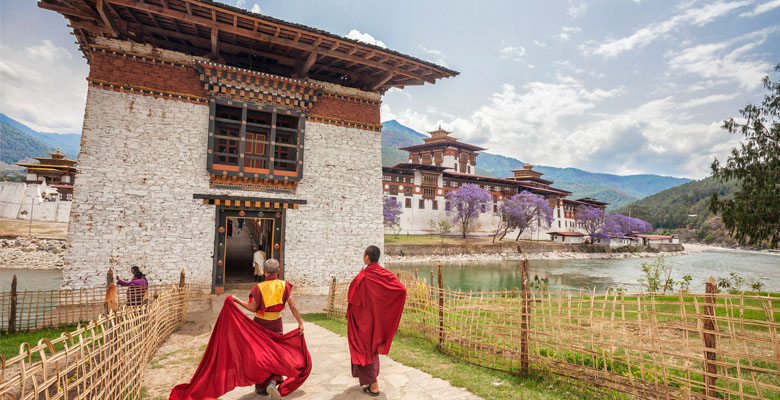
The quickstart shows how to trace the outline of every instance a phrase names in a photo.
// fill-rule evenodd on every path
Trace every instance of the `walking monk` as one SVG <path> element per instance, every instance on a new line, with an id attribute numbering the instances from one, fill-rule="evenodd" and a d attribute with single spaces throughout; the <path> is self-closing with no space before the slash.
<path id="1" fill-rule="evenodd" d="M 279 262 L 273 258 L 264 262 L 265 281 L 258 284 L 252 289 L 248 303 L 227 295 L 222 311 L 218 318 L 202 360 L 189 384 L 177 385 L 171 392 L 169 400 L 197 400 L 217 398 L 238 386 L 248 386 L 254 384 L 256 393 L 278 399 L 294 391 L 304 383 L 311 371 L 311 360 L 303 335 L 303 322 L 291 295 L 292 285 L 278 279 Z M 285 304 L 289 304 L 292 313 L 298 323 L 298 329 L 284 334 L 280 312 L 284 309 Z M 256 314 L 252 321 L 237 308 L 236 303 Z"/>
<path id="2" fill-rule="evenodd" d="M 348 341 L 351 357 L 353 377 L 357 377 L 365 393 L 375 397 L 380 393 L 377 379 L 379 372 L 379 354 L 387 355 L 399 324 L 406 297 L 406 289 L 393 273 L 379 265 L 380 249 L 375 246 L 369 246 L 364 253 L 364 261 L 366 266 L 351 282 L 348 293 L 348 306 L 346 315 L 348 326 Z"/>

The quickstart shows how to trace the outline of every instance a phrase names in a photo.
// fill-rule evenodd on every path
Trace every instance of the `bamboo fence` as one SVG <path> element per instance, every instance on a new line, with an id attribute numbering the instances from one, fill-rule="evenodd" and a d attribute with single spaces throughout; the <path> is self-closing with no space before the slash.
<path id="1" fill-rule="evenodd" d="M 106 287 L 94 287 L 78 289 L 42 291 L 24 291 L 16 293 L 14 286 L 10 292 L 0 292 L 0 332 L 27 331 L 70 324 L 83 323 L 93 320 L 105 312 Z M 120 305 L 135 305 L 148 303 L 152 299 L 171 285 L 165 285 L 158 284 L 149 286 L 145 293 L 134 293 L 137 287 L 130 286 L 125 288 L 119 287 L 117 292 Z M 206 296 L 210 291 L 210 287 L 206 285 L 189 285 L 189 296 Z"/>
<path id="2" fill-rule="evenodd" d="M 408 272 L 396 273 L 407 288 L 407 299 L 399 330 L 405 334 L 419 336 L 438 344 L 441 351 L 457 359 L 494 369 L 517 374 L 539 373 L 557 376 L 592 391 L 600 391 L 599 397 L 623 396 L 656 399 L 780 399 L 780 298 L 747 294 L 735 295 L 716 293 L 714 280 L 708 282 L 704 293 L 632 293 L 622 290 L 601 292 L 573 291 L 538 291 L 530 289 L 526 263 L 523 273 L 524 289 L 481 292 L 462 292 L 442 287 L 440 268 L 438 285 L 431 285 L 433 273 L 427 282 Z M 328 318 L 343 319 L 346 312 L 348 283 L 338 283 L 334 280 L 331 285 L 328 301 Z"/>
<path id="3" fill-rule="evenodd" d="M 193 291 L 193 286 L 182 284 L 155 287 L 156 295 L 140 306 L 132 307 L 124 306 L 118 311 L 96 316 L 91 322 L 79 325 L 74 331 L 64 333 L 57 339 L 41 339 L 37 345 L 22 344 L 18 355 L 6 359 L 0 355 L 0 400 L 59 399 L 139 399 L 141 395 L 141 385 L 145 366 L 165 340 L 185 322 L 186 305 Z M 84 311 L 65 313 L 51 321 L 75 321 L 91 317 L 101 305 L 106 288 L 96 288 L 68 292 L 72 297 L 64 297 L 70 301 L 77 295 L 86 300 L 80 306 Z M 47 295 L 31 297 L 45 301 Z M 58 304 L 70 304 L 57 297 Z M 42 325 L 35 321 L 34 326 Z"/>

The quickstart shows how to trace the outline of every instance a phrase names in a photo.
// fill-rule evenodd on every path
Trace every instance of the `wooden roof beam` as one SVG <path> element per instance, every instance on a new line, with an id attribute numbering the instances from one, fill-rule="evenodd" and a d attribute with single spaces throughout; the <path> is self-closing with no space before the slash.
<path id="1" fill-rule="evenodd" d="M 317 60 L 318 55 L 318 51 L 313 51 L 309 53 L 307 58 L 300 67 L 293 78 L 305 79 L 308 75 L 308 72 Z"/>
<path id="2" fill-rule="evenodd" d="M 213 60 L 217 60 L 219 56 L 219 41 L 218 43 L 219 30 L 217 26 L 212 26 L 211 33 L 211 56 Z"/>
<path id="3" fill-rule="evenodd" d="M 389 71 L 388 71 L 381 77 L 376 81 L 373 83 L 368 87 L 369 91 L 374 91 L 378 89 L 393 78 L 395 74 Z"/>
<path id="4" fill-rule="evenodd" d="M 83 19 L 87 19 L 93 21 L 98 21 L 100 16 L 89 15 L 80 10 L 55 4 L 38 1 L 38 7 L 44 9 L 53 11 L 62 14 L 67 17 L 75 16 Z"/>
<path id="5" fill-rule="evenodd" d="M 215 18 L 215 9 L 212 7 L 212 20 L 171 9 L 165 9 L 159 6 L 141 2 L 138 0 L 104 0 L 110 3 L 158 13 L 166 16 L 170 18 L 176 18 L 184 20 L 188 22 L 211 27 L 216 23 Z M 223 31 L 271 43 L 276 42 L 276 44 L 307 51 L 316 50 L 312 45 L 280 37 L 274 37 L 265 33 L 254 32 L 250 29 L 246 29 L 239 27 L 234 27 L 228 24 L 220 27 Z M 320 54 L 352 61 L 390 71 L 401 75 L 405 75 L 413 79 L 422 79 L 428 82 L 432 83 L 434 82 L 422 76 L 415 74 L 390 66 L 356 56 L 352 55 L 361 48 L 354 44 L 353 50 L 348 54 L 342 53 L 320 48 Z"/>

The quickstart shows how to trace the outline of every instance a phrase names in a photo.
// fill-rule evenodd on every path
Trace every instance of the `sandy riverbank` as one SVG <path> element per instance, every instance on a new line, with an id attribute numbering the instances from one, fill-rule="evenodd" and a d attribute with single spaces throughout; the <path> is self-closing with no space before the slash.
<path id="1" fill-rule="evenodd" d="M 62 240 L 19 237 L 12 239 L 0 239 L 0 269 L 62 269 L 65 265 L 65 255 L 67 248 L 66 242 Z"/>
<path id="2" fill-rule="evenodd" d="M 614 259 L 637 258 L 655 258 L 661 256 L 667 257 L 691 254 L 687 249 L 685 251 L 673 252 L 647 252 L 625 253 L 597 253 L 563 252 L 559 251 L 551 252 L 529 253 L 526 254 L 529 260 L 558 260 L 581 259 Z M 515 261 L 523 259 L 523 255 L 519 253 L 502 253 L 498 254 L 473 254 L 451 255 L 413 256 L 385 256 L 385 263 L 401 262 L 406 263 L 439 261 L 446 262 L 475 261 Z"/>

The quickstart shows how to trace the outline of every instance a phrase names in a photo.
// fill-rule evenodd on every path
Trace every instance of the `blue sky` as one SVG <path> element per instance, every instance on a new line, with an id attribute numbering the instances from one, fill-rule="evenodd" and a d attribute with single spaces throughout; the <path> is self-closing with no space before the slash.
<path id="1" fill-rule="evenodd" d="M 759 103 L 764 93 L 760 80 L 780 61 L 780 0 L 706 1 L 456 1 L 285 1 L 225 0 L 230 4 L 367 41 L 377 40 L 392 49 L 436 62 L 461 72 L 460 76 L 429 85 L 389 91 L 383 99 L 382 120 L 394 119 L 421 132 L 442 124 L 462 140 L 486 147 L 493 152 L 536 164 L 621 174 L 650 173 L 698 178 L 708 175 L 713 157 L 724 158 L 740 138 L 720 129 L 721 122 L 750 102 Z M 0 2 L 0 111 L 40 131 L 79 132 L 83 117 L 88 67 L 78 50 L 62 15 L 36 8 L 34 0 Z"/>

